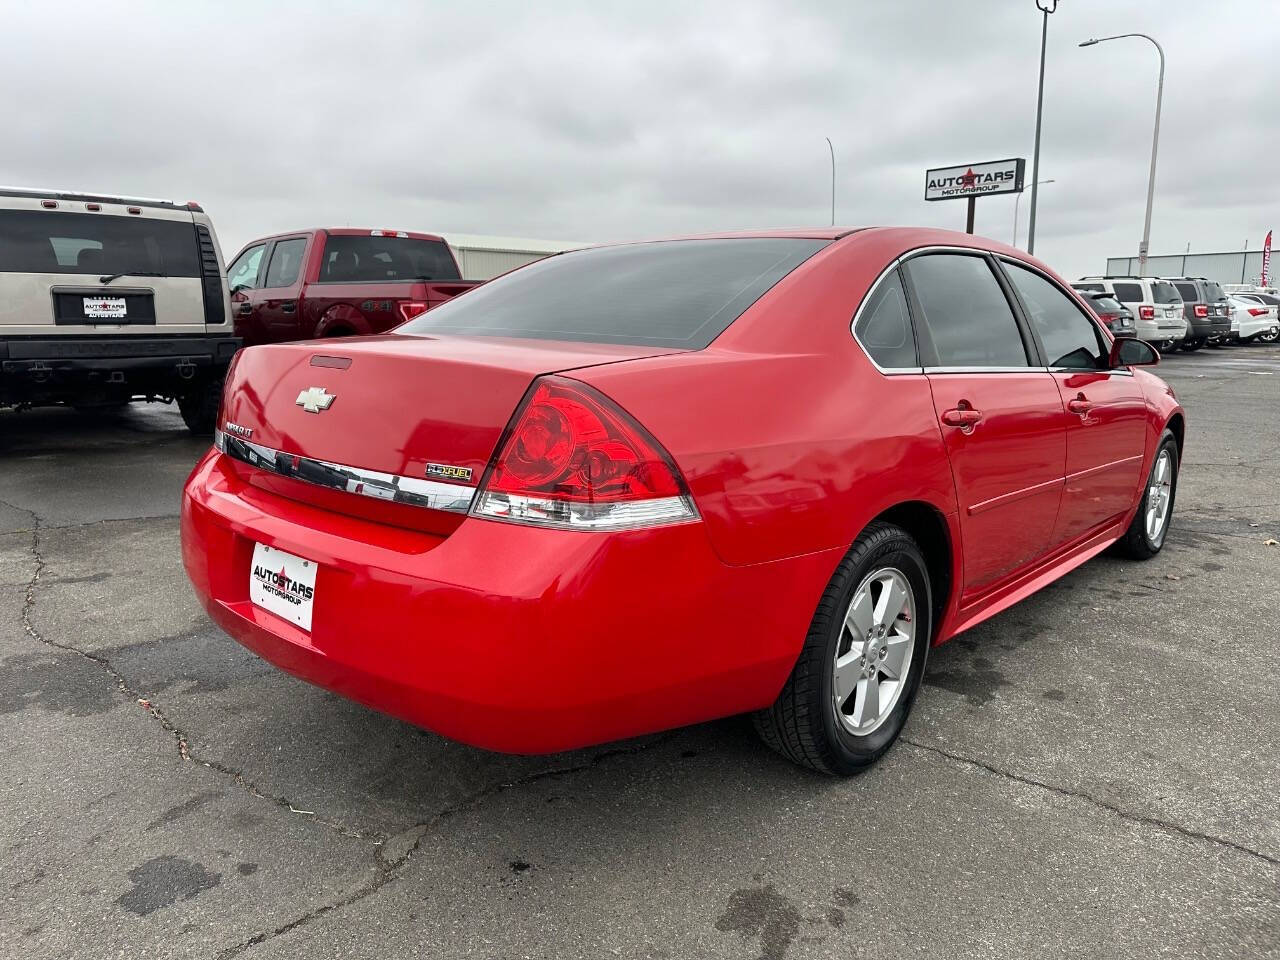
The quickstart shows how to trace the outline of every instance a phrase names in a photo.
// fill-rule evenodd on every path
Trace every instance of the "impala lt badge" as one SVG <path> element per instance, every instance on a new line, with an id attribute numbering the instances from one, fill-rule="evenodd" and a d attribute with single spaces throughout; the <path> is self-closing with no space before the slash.
<path id="1" fill-rule="evenodd" d="M 328 409 L 336 398 L 336 395 L 328 394 L 324 387 L 310 387 L 300 392 L 295 403 L 309 413 L 317 414 Z"/>

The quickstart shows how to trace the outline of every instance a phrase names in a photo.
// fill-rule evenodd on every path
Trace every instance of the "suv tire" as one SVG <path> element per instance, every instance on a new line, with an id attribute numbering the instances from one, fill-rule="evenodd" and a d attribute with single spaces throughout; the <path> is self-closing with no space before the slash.
<path id="1" fill-rule="evenodd" d="M 195 436 L 207 436 L 212 434 L 215 428 L 222 394 L 222 382 L 217 377 L 192 388 L 186 393 L 178 397 L 178 403 L 181 416 L 189 431 Z"/>

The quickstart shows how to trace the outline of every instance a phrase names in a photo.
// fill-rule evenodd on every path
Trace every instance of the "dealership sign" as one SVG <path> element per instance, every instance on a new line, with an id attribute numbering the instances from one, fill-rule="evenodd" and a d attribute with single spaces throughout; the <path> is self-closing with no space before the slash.
<path id="1" fill-rule="evenodd" d="M 1020 193 L 1023 189 L 1025 161 L 1022 157 L 1000 161 L 969 164 L 945 168 L 931 169 L 926 172 L 925 201 L 972 198 L 1003 194 Z"/>

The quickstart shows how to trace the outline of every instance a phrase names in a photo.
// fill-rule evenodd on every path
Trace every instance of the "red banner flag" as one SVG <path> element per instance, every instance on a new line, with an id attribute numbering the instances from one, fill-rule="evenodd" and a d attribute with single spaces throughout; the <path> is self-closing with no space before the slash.
<path id="1" fill-rule="evenodd" d="M 1262 286 L 1266 286 L 1268 283 L 1272 241 L 1272 231 L 1268 231 L 1264 244 L 1262 259 L 1262 267 L 1260 280 Z"/>

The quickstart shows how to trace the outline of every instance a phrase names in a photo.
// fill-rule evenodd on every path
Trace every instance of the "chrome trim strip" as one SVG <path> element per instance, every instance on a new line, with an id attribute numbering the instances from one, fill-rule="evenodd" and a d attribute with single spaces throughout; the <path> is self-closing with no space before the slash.
<path id="1" fill-rule="evenodd" d="M 1001 506 L 1048 491 L 1051 487 L 1063 485 L 1064 478 L 1058 478 L 1013 491 L 971 505 L 966 509 L 969 515 L 976 515 L 996 507 Z"/>
<path id="2" fill-rule="evenodd" d="M 1049 372 L 1048 368 L 1043 366 L 928 366 L 923 369 L 924 374 L 978 374 L 1001 373 L 1016 373 L 1025 374 Z M 1077 370 L 1076 372 L 1085 372 Z"/>
<path id="3" fill-rule="evenodd" d="M 888 275 L 896 270 L 902 258 L 894 259 L 881 273 L 867 289 L 866 293 L 859 304 L 850 323 L 850 331 L 853 338 L 869 361 L 877 371 L 886 376 L 913 374 L 920 375 L 924 369 L 918 365 L 906 367 L 883 367 L 877 363 L 865 345 L 860 339 L 856 331 L 856 326 L 872 296 Z M 914 340 L 914 329 L 912 335 Z"/>
<path id="4" fill-rule="evenodd" d="M 216 430 L 213 445 L 226 456 L 275 474 L 326 488 L 376 499 L 449 512 L 464 514 L 468 512 L 475 494 L 475 487 L 403 476 L 368 470 L 290 454 Z"/>
<path id="5" fill-rule="evenodd" d="M 1069 482 L 1100 473 L 1112 469 L 1118 468 L 1144 460 L 1144 455 L 1134 455 L 1094 466 L 1066 475 L 1065 480 Z"/>

